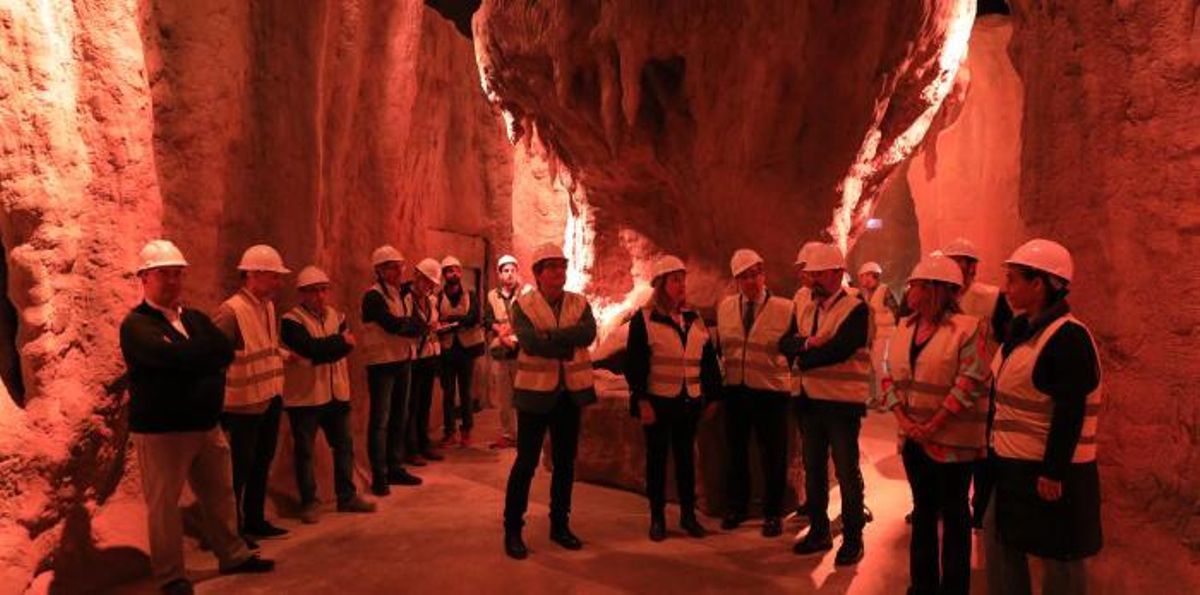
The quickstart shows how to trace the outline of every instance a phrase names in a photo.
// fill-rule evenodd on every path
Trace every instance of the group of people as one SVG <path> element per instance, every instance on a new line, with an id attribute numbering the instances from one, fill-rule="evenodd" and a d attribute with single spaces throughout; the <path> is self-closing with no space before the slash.
<path id="1" fill-rule="evenodd" d="M 120 340 L 130 383 L 130 424 L 148 509 L 152 570 L 166 593 L 190 593 L 193 587 L 184 574 L 181 515 L 177 505 L 185 483 L 189 484 L 201 509 L 207 543 L 219 559 L 221 573 L 269 572 L 275 564 L 253 553 L 259 540 L 283 537 L 289 532 L 267 520 L 265 512 L 268 478 L 276 448 L 281 416 L 286 410 L 294 444 L 294 468 L 302 523 L 317 523 L 321 509 L 314 470 L 316 433 L 322 432 L 332 452 L 337 512 L 374 513 L 376 504 L 359 495 L 355 480 L 348 355 L 360 348 L 369 390 L 368 448 L 374 496 L 387 496 L 392 485 L 415 486 L 423 481 L 406 469 L 444 459 L 430 442 L 429 425 L 434 383 L 440 379 L 443 395 L 443 446 L 470 446 L 474 412 L 481 405 L 472 395 L 474 367 L 491 335 L 492 396 L 501 409 L 503 434 L 489 446 L 503 449 L 516 443 L 511 401 L 517 344 L 507 312 L 519 293 L 516 259 L 505 255 L 497 266 L 501 282 L 483 304 L 462 282 L 462 264 L 454 257 L 421 260 L 407 282 L 404 256 L 392 246 L 380 246 L 372 255 L 374 282 L 362 297 L 362 341 L 350 331 L 346 314 L 334 308 L 329 298 L 333 281 L 317 266 L 306 266 L 296 277 L 297 306 L 277 317 L 274 300 L 289 271 L 277 250 L 264 244 L 247 248 L 239 263 L 240 289 L 221 304 L 213 317 L 183 305 L 183 280 L 187 262 L 179 248 L 167 240 L 152 240 L 142 249 L 137 273 L 143 288 L 143 301 L 122 321 Z"/>
<path id="2" fill-rule="evenodd" d="M 630 315 L 623 372 L 630 390 L 630 412 L 644 428 L 650 540 L 665 540 L 667 458 L 674 456 L 680 529 L 696 539 L 709 534 L 696 512 L 694 451 L 698 423 L 722 410 L 728 458 L 723 530 L 734 530 L 749 518 L 751 435 L 757 440 L 763 475 L 763 537 L 782 534 L 790 415 L 799 426 L 805 480 L 798 515 L 808 519 L 808 531 L 792 548 L 801 556 L 832 550 L 828 462 L 831 457 L 841 496 L 842 537 L 835 564 L 854 565 L 864 557 L 863 530 L 870 518 L 858 453 L 862 420 L 872 406 L 894 414 L 901 436 L 900 451 L 913 495 L 910 593 L 968 593 L 972 526 L 985 525 L 989 593 L 1029 593 L 1028 555 L 1043 558 L 1047 592 L 1083 592 L 1083 559 L 1100 551 L 1099 489 L 1095 458 L 1101 376 L 1094 341 L 1065 301 L 1074 273 L 1070 252 L 1055 242 L 1037 239 L 1020 246 L 1006 262 L 1005 291 L 974 279 L 980 255 L 969 241 L 958 240 L 918 262 L 899 301 L 880 280 L 882 268 L 871 262 L 859 269 L 857 288 L 847 284 L 846 258 L 835 244 L 805 243 L 795 261 L 801 288 L 790 300 L 770 293 L 762 256 L 747 248 L 734 252 L 729 269 L 738 292 L 719 302 L 713 327 L 687 305 L 687 267 L 677 256 L 660 256 L 652 266 L 652 298 Z M 143 249 L 138 273 L 146 296 L 121 325 L 121 346 L 129 369 L 132 429 L 149 510 L 152 566 L 167 591 L 191 592 L 183 570 L 180 515 L 176 505 L 185 480 L 196 494 L 222 572 L 265 572 L 274 564 L 251 553 L 255 540 L 284 534 L 263 516 L 266 485 L 282 410 L 289 412 L 303 521 L 316 522 L 319 508 L 312 468 L 314 437 L 319 427 L 333 450 L 338 511 L 373 512 L 354 484 L 347 357 L 360 343 L 328 299 L 331 282 L 325 271 L 307 266 L 297 277 L 299 304 L 277 321 L 272 299 L 288 271 L 270 246 L 250 247 L 239 264 L 243 287 L 220 307 L 214 319 L 182 305 L 182 280 L 187 261 L 172 243 L 155 239 Z M 532 253 L 533 287 L 519 284 L 516 259 L 506 255 L 496 263 L 500 284 L 481 300 L 462 284 L 462 264 L 454 258 L 421 260 L 406 283 L 405 258 L 389 245 L 373 252 L 374 283 L 361 299 L 362 351 L 369 393 L 368 445 L 373 495 L 386 496 L 392 486 L 422 483 L 407 469 L 442 459 L 428 436 L 433 386 L 440 376 L 443 392 L 443 445 L 470 445 L 476 401 L 470 396 L 476 359 L 488 352 L 490 395 L 500 411 L 502 434 L 491 446 L 516 448 L 503 510 L 504 551 L 515 560 L 529 556 L 522 532 L 532 479 L 549 433 L 551 470 L 550 540 L 571 551 L 584 547 L 570 527 L 572 486 L 583 408 L 597 400 L 589 348 L 596 339 L 597 323 L 585 295 L 565 290 L 568 261 L 560 246 L 545 243 Z"/>

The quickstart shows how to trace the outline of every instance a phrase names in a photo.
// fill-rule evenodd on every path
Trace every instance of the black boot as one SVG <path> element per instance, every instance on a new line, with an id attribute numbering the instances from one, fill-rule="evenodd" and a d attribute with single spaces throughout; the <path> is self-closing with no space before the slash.
<path id="1" fill-rule="evenodd" d="M 505 530 L 504 545 L 506 555 L 515 560 L 522 560 L 526 558 L 528 554 L 528 550 L 523 538 L 520 530 Z"/>
<path id="2" fill-rule="evenodd" d="M 698 521 L 694 512 L 685 512 L 681 514 L 680 524 L 680 528 L 691 537 L 696 538 L 703 538 L 708 534 L 708 530 Z"/>
<path id="3" fill-rule="evenodd" d="M 793 552 L 798 555 L 806 555 L 829 550 L 832 548 L 832 543 L 831 538 L 828 532 L 815 532 L 811 528 L 804 538 L 793 546 Z"/>
<path id="4" fill-rule="evenodd" d="M 566 522 L 553 524 L 550 533 L 550 539 L 565 549 L 572 550 L 578 550 L 582 549 L 583 545 L 582 541 L 575 535 L 571 531 Z"/>
<path id="5" fill-rule="evenodd" d="M 721 523 L 721 530 L 731 530 L 735 529 L 746 520 L 746 515 L 738 513 L 727 513 L 724 517 Z"/>
<path id="6" fill-rule="evenodd" d="M 665 540 L 667 535 L 665 525 L 665 518 L 654 516 L 651 521 L 649 531 L 649 537 L 651 541 L 658 542 Z"/>
<path id="7" fill-rule="evenodd" d="M 769 516 L 764 519 L 764 521 L 761 532 L 763 537 L 770 538 L 779 537 L 782 533 L 782 527 L 781 518 L 774 516 Z"/>
<path id="8" fill-rule="evenodd" d="M 836 554 L 835 561 L 835 566 L 845 566 L 857 564 L 863 558 L 865 550 L 861 536 L 844 536 L 843 543 Z"/>

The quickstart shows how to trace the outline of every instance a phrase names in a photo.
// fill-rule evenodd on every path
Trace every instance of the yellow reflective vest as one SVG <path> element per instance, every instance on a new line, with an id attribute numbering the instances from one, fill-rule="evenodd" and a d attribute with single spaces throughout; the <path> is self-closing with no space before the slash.
<path id="1" fill-rule="evenodd" d="M 1000 296 L 999 287 L 976 281 L 960 294 L 959 303 L 962 313 L 978 318 L 981 322 L 980 331 L 985 343 L 987 358 L 992 358 L 997 351 L 999 346 L 992 330 L 992 321 Z"/>
<path id="2" fill-rule="evenodd" d="M 350 401 L 350 388 L 347 361 L 344 357 L 334 362 L 317 364 L 294 353 L 285 367 L 283 395 L 284 404 L 289 407 L 320 406 L 333 400 Z M 319 339 L 338 335 L 345 317 L 331 307 L 327 307 L 321 320 L 302 306 L 296 306 L 282 318 L 301 324 L 311 337 Z"/>
<path id="3" fill-rule="evenodd" d="M 806 370 L 803 375 L 802 384 L 805 395 L 811 399 L 864 404 L 869 400 L 873 375 L 868 346 L 864 345 L 845 361 L 832 365 Z M 833 337 L 857 305 L 864 303 L 860 297 L 843 289 L 840 296 L 833 297 L 833 304 L 825 311 L 820 310 L 821 304 L 816 301 L 811 301 L 801 316 L 799 330 L 803 337 Z M 816 333 L 812 333 L 814 319 L 817 323 Z"/>
<path id="4" fill-rule="evenodd" d="M 867 303 L 870 308 L 873 327 L 873 340 L 886 340 L 890 338 L 896 327 L 896 320 L 893 312 L 886 304 L 886 299 L 890 291 L 886 284 L 880 283 L 872 293 Z"/>
<path id="5" fill-rule="evenodd" d="M 653 308 L 644 308 L 641 313 L 645 323 L 650 354 L 650 364 L 647 391 L 652 395 L 665 398 L 674 398 L 685 392 L 687 397 L 698 398 L 702 395 L 701 380 L 701 364 L 704 348 L 709 340 L 709 334 L 703 320 L 697 317 L 686 330 L 686 343 L 682 342 L 676 327 L 652 319 Z"/>
<path id="6" fill-rule="evenodd" d="M 243 291 L 239 291 L 223 303 L 234 313 L 243 345 L 235 354 L 235 358 L 227 372 L 224 404 L 225 408 L 246 406 L 266 401 L 282 393 L 283 387 L 284 367 L 279 340 L 277 323 L 273 301 L 260 302 Z"/>
<path id="7" fill-rule="evenodd" d="M 452 347 L 456 336 L 462 348 L 468 348 L 480 345 L 484 342 L 484 329 L 479 321 L 473 326 L 465 328 L 460 326 L 452 331 L 440 335 L 441 348 L 444 350 Z M 471 292 L 463 288 L 461 296 L 457 305 L 453 305 L 444 293 L 439 295 L 438 302 L 439 317 L 444 318 L 452 316 L 466 316 L 470 310 L 472 297 Z"/>
<path id="8" fill-rule="evenodd" d="M 439 356 L 441 352 L 441 344 L 435 329 L 439 320 L 439 311 L 436 295 L 421 296 L 413 292 L 409 292 L 404 298 L 412 315 L 424 321 L 429 329 L 427 334 L 410 340 L 414 343 L 413 353 L 415 359 L 425 359 Z M 425 310 L 416 306 L 424 299 L 428 306 Z"/>
<path id="9" fill-rule="evenodd" d="M 392 334 L 374 322 L 366 322 L 363 329 L 363 354 L 367 365 L 383 364 L 408 361 L 412 359 L 416 342 L 413 338 Z M 385 289 L 377 283 L 368 290 L 378 293 L 383 297 L 391 315 L 400 318 L 409 316 L 410 303 L 394 288 Z"/>
<path id="10" fill-rule="evenodd" d="M 1007 357 L 998 351 L 993 362 L 993 372 L 995 379 L 995 413 L 991 438 L 993 450 L 1001 457 L 1031 461 L 1043 461 L 1054 405 L 1052 398 L 1035 387 L 1033 376 L 1035 366 L 1046 344 L 1063 325 L 1069 322 L 1082 326 L 1095 346 L 1090 330 L 1071 315 L 1065 315 L 1052 322 L 1030 339 L 1015 347 Z M 1072 463 L 1085 463 L 1095 461 L 1097 448 L 1096 440 L 1099 409 L 1101 405 L 1102 381 L 1086 400 L 1086 410 L 1081 434 L 1072 459 Z"/>
<path id="11" fill-rule="evenodd" d="M 793 321 L 793 303 L 786 299 L 768 295 L 766 301 L 760 309 L 748 334 L 744 330 L 742 314 L 745 300 L 741 293 L 726 298 L 718 308 L 718 337 L 725 374 L 725 385 L 730 386 L 742 385 L 753 389 L 788 393 L 791 388 L 791 373 L 787 358 L 778 350 L 778 343 L 789 329 Z"/>
<path id="12" fill-rule="evenodd" d="M 567 361 L 530 355 L 526 350 L 521 350 L 518 355 L 514 389 L 538 392 L 553 392 L 561 386 L 572 392 L 583 391 L 593 388 L 594 380 L 591 360 L 587 347 L 575 348 L 572 358 Z M 532 291 L 519 297 L 517 303 L 537 331 L 549 331 L 577 324 L 589 306 L 585 296 L 571 292 L 564 292 L 558 316 L 540 291 Z"/>

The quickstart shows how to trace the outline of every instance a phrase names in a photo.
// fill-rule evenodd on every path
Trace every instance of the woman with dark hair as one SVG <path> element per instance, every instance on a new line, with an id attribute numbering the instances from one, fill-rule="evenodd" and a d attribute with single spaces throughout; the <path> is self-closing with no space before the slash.
<path id="1" fill-rule="evenodd" d="M 1100 491 L 1096 455 L 1097 422 L 1101 401 L 1101 373 L 1094 340 L 1088 328 L 1072 316 L 1066 298 L 1073 275 L 1073 262 L 1068 250 L 1056 242 L 1037 238 L 1019 247 L 1007 261 L 1006 294 L 1014 310 L 1020 312 L 993 363 L 995 411 L 991 427 L 991 444 L 996 475 L 995 501 L 988 514 L 988 593 L 1031 593 L 1027 556 L 1040 557 L 1043 568 L 1043 593 L 1078 594 L 1086 592 L 1085 559 L 1101 550 Z"/>
<path id="2" fill-rule="evenodd" d="M 901 454 L 914 501 L 910 547 L 910 594 L 967 594 L 970 586 L 971 530 L 968 496 L 973 462 L 986 456 L 986 424 L 988 405 L 982 389 L 987 374 L 977 318 L 960 313 L 956 298 L 963 282 L 960 268 L 946 256 L 931 256 L 919 262 L 911 275 L 905 296 L 912 314 L 900 323 L 889 345 L 883 381 L 884 406 L 894 413 L 904 438 Z M 942 525 L 941 545 L 938 536 L 939 518 Z"/>
<path id="3" fill-rule="evenodd" d="M 698 522 L 695 511 L 695 477 L 694 462 L 695 434 L 702 410 L 711 410 L 720 391 L 721 375 L 715 351 L 703 319 L 685 306 L 686 270 L 683 262 L 675 256 L 662 256 L 654 263 L 652 284 L 654 289 L 652 301 L 631 318 L 628 336 L 625 375 L 630 388 L 631 414 L 642 422 L 646 443 L 646 489 L 651 511 L 650 540 L 661 541 L 666 538 L 665 511 L 665 480 L 668 449 L 674 452 L 677 490 L 681 512 L 679 525 L 688 535 L 698 538 L 707 534 L 707 530 Z"/>

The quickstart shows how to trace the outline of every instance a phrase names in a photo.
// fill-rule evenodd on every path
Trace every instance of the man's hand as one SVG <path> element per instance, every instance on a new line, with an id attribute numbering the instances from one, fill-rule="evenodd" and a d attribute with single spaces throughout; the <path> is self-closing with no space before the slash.
<path id="1" fill-rule="evenodd" d="M 650 403 L 647 401 L 643 400 L 638 402 L 639 412 L 639 418 L 643 426 L 648 426 L 653 425 L 656 421 L 654 410 Z"/>
<path id="2" fill-rule="evenodd" d="M 1039 497 L 1048 502 L 1054 502 L 1058 500 L 1062 497 L 1063 490 L 1063 486 L 1061 481 L 1052 480 L 1043 476 L 1038 477 L 1036 487 Z"/>

